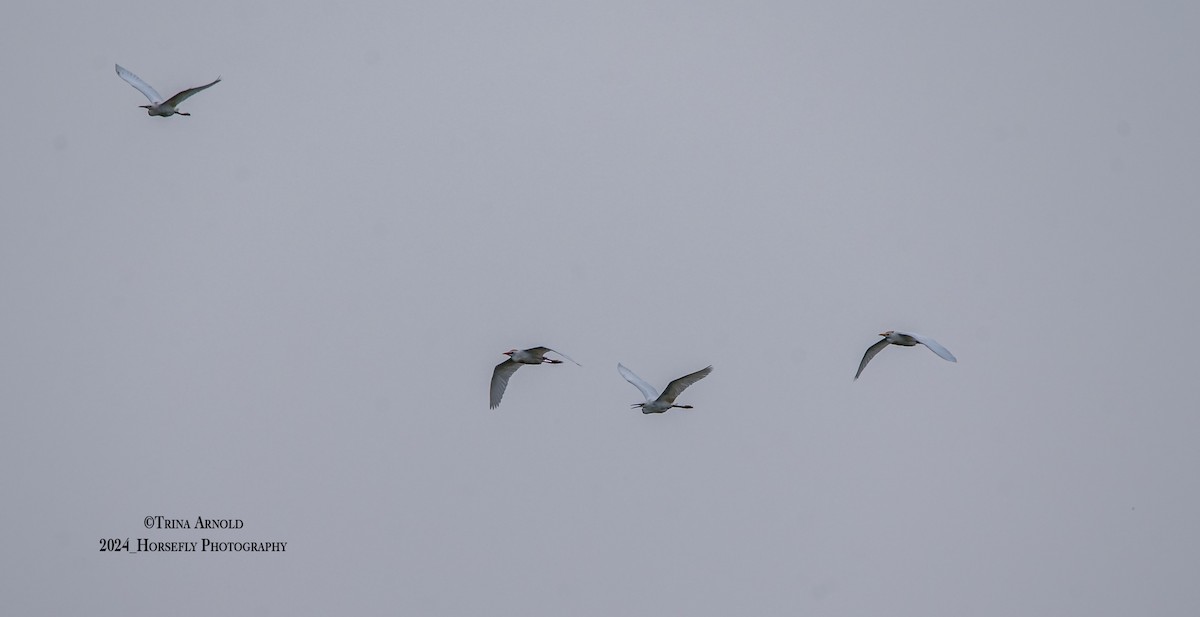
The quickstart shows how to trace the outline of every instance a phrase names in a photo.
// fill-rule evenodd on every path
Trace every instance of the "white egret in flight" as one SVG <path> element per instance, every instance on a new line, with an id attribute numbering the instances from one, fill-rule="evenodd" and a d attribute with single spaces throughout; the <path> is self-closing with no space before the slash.
<path id="1" fill-rule="evenodd" d="M 578 365 L 574 360 L 563 354 L 547 347 L 541 346 L 523 350 L 513 349 L 503 353 L 511 357 L 496 366 L 493 373 L 490 386 L 490 408 L 495 409 L 500 403 L 510 378 L 514 372 L 524 364 L 540 364 L 544 363 L 559 364 L 563 361 L 544 357 L 547 352 L 553 352 Z"/>
<path id="2" fill-rule="evenodd" d="M 151 104 L 139 106 L 146 109 L 150 116 L 168 117 L 176 114 L 184 116 L 191 115 L 175 108 L 188 98 L 197 93 L 212 86 L 221 81 L 220 77 L 208 84 L 201 86 L 184 90 L 165 100 L 156 90 L 137 76 L 120 65 L 116 65 L 116 71 L 119 76 L 145 95 Z"/>
<path id="3" fill-rule="evenodd" d="M 714 369 L 711 365 L 703 369 L 676 379 L 669 383 L 661 395 L 649 384 L 635 374 L 630 370 L 619 363 L 618 372 L 628 381 L 640 390 L 646 400 L 645 402 L 632 404 L 631 408 L 641 407 L 643 414 L 662 413 L 672 408 L 692 409 L 692 405 L 675 405 L 674 401 L 687 387 L 707 376 Z"/>
<path id="4" fill-rule="evenodd" d="M 881 350 L 889 345 L 912 346 L 923 344 L 937 355 L 950 362 L 957 362 L 954 355 L 932 338 L 916 333 L 890 330 L 879 335 L 885 337 L 867 349 L 859 365 L 855 378 L 857 380 L 870 360 L 878 354 Z"/>

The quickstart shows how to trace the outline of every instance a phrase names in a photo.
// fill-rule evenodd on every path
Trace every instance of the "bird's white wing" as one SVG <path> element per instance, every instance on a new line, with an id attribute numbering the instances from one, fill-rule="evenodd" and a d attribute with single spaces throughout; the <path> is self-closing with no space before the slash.
<path id="1" fill-rule="evenodd" d="M 540 351 L 543 355 L 547 352 L 552 352 L 559 355 L 577 365 L 582 366 L 571 358 L 562 353 L 547 347 L 536 347 L 529 351 Z"/>
<path id="2" fill-rule="evenodd" d="M 624 366 L 618 363 L 618 372 L 630 383 L 639 389 L 647 401 L 652 401 L 658 398 L 658 393 L 653 387 Z"/>
<path id="3" fill-rule="evenodd" d="M 900 334 L 906 334 L 925 346 L 945 360 L 953 362 L 957 362 L 954 355 L 932 338 L 920 334 L 908 332 L 904 332 Z"/>
<path id="4" fill-rule="evenodd" d="M 522 364 L 509 359 L 495 366 L 491 381 L 490 388 L 490 408 L 494 409 L 498 406 L 505 391 L 511 376 Z"/>
<path id="5" fill-rule="evenodd" d="M 178 93 L 168 99 L 167 103 L 173 107 L 177 106 L 189 97 L 220 82 L 220 77 L 209 84 L 185 90 Z"/>
<path id="6" fill-rule="evenodd" d="M 884 348 L 890 344 L 887 338 L 882 338 L 867 349 L 862 358 L 854 379 L 857 380 L 870 360 L 874 357 Z"/>
<path id="7" fill-rule="evenodd" d="M 148 84 L 131 72 L 117 64 L 116 66 L 116 73 L 123 79 L 142 93 L 154 106 L 164 101 L 160 94 Z"/>
<path id="8" fill-rule="evenodd" d="M 688 387 L 694 383 L 705 377 L 712 372 L 713 368 L 711 365 L 703 369 L 676 379 L 669 383 L 659 399 L 666 403 L 674 403 L 675 399 Z"/>

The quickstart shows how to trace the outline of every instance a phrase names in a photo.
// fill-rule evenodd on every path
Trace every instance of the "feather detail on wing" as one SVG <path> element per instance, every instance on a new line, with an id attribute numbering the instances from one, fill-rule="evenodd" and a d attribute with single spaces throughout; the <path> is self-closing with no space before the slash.
<path id="1" fill-rule="evenodd" d="M 688 387 L 706 376 L 712 372 L 713 368 L 711 365 L 703 369 L 676 379 L 669 383 L 659 399 L 663 402 L 673 404 L 676 398 Z"/>
<path id="2" fill-rule="evenodd" d="M 646 401 L 652 401 L 657 399 L 659 395 L 655 388 L 646 382 L 631 371 L 619 363 L 617 368 L 620 375 L 637 388 L 643 395 Z"/>
<path id="3" fill-rule="evenodd" d="M 924 345 L 940 357 L 951 362 L 957 362 L 956 357 L 949 351 L 935 340 L 930 337 L 910 332 L 911 333 L 904 333 L 916 340 L 920 343 Z"/>
<path id="4" fill-rule="evenodd" d="M 511 375 L 522 365 L 510 359 L 497 365 L 494 370 L 490 386 L 490 408 L 495 409 L 499 405 L 507 386 Z"/>
<path id="5" fill-rule="evenodd" d="M 862 358 L 854 379 L 857 380 L 870 360 L 874 357 L 884 348 L 890 344 L 886 338 L 883 338 L 868 348 Z"/>
<path id="6" fill-rule="evenodd" d="M 136 75 L 119 65 L 115 65 L 117 74 L 131 85 L 141 92 L 153 105 L 157 105 L 163 101 L 161 95 L 152 87 L 141 79 Z"/>
<path id="7" fill-rule="evenodd" d="M 166 101 L 168 105 L 175 107 L 179 105 L 188 98 L 195 94 L 220 82 L 221 78 L 218 78 L 210 83 L 205 85 L 192 88 L 179 92 Z"/>

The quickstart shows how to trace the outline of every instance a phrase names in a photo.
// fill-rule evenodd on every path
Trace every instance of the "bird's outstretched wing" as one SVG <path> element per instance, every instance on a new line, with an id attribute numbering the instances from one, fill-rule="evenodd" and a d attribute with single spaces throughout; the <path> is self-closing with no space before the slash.
<path id="1" fill-rule="evenodd" d="M 688 387 L 694 383 L 705 377 L 712 372 L 713 368 L 711 365 L 703 369 L 676 379 L 669 383 L 660 398 L 664 402 L 673 404 L 676 398 Z"/>
<path id="2" fill-rule="evenodd" d="M 210 83 L 205 85 L 185 90 L 176 94 L 166 101 L 172 108 L 177 106 L 191 96 L 220 82 L 221 78 L 218 78 Z"/>
<path id="3" fill-rule="evenodd" d="M 528 351 L 539 354 L 543 356 L 548 352 L 552 352 L 580 366 L 580 364 L 568 356 L 562 353 L 547 347 L 540 346 L 529 349 Z"/>
<path id="4" fill-rule="evenodd" d="M 164 101 L 161 95 L 148 84 L 136 75 L 119 65 L 115 65 L 117 74 L 123 79 L 142 93 L 154 106 Z"/>
<path id="5" fill-rule="evenodd" d="M 874 357 L 884 348 L 890 344 L 887 338 L 882 338 L 867 349 L 862 358 L 854 379 L 857 380 L 870 360 Z"/>
<path id="6" fill-rule="evenodd" d="M 511 376 L 522 364 L 509 359 L 495 366 L 490 386 L 490 408 L 495 409 L 499 405 L 508 383 Z"/>
<path id="7" fill-rule="evenodd" d="M 618 362 L 618 371 L 620 375 L 637 388 L 643 395 L 646 401 L 652 401 L 658 398 L 658 392 L 649 384 Z"/>
<path id="8" fill-rule="evenodd" d="M 952 362 L 957 362 L 955 356 L 935 340 L 927 336 L 910 332 L 901 332 L 904 334 L 911 337 L 928 348 L 943 359 Z"/>

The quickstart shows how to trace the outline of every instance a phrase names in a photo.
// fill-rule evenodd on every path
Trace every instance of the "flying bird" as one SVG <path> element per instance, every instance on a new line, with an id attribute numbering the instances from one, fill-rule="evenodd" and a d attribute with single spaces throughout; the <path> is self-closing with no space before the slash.
<path id="1" fill-rule="evenodd" d="M 675 405 L 673 401 L 688 387 L 711 373 L 713 369 L 711 365 L 703 369 L 676 379 L 669 383 L 661 395 L 650 385 L 627 368 L 619 363 L 617 368 L 619 373 L 628 381 L 640 390 L 646 400 L 645 402 L 632 404 L 631 408 L 641 408 L 643 414 L 662 413 L 672 408 L 692 409 L 692 405 Z"/>
<path id="2" fill-rule="evenodd" d="M 120 65 L 116 65 L 116 71 L 119 76 L 142 93 L 150 101 L 151 105 L 140 105 L 147 110 L 148 115 L 153 116 L 169 117 L 176 114 L 189 117 L 191 114 L 177 110 L 177 106 L 193 95 L 216 84 L 221 81 L 220 77 L 208 84 L 201 86 L 184 90 L 165 100 L 156 90 L 137 76 Z"/>
<path id="3" fill-rule="evenodd" d="M 495 409 L 500 403 L 510 378 L 514 372 L 524 364 L 540 364 L 544 363 L 561 364 L 563 361 L 544 357 L 547 352 L 555 353 L 578 365 L 574 360 L 563 354 L 547 347 L 540 346 L 523 350 L 514 349 L 504 352 L 509 358 L 495 367 L 490 386 L 490 408 Z"/>
<path id="4" fill-rule="evenodd" d="M 857 380 L 870 360 L 878 354 L 881 350 L 889 345 L 914 346 L 919 343 L 924 345 L 937 355 L 950 362 L 957 362 L 954 355 L 932 338 L 916 333 L 896 331 L 890 330 L 879 335 L 885 337 L 869 347 L 864 354 L 854 379 Z"/>

